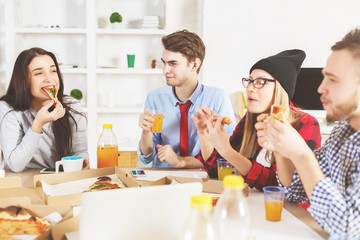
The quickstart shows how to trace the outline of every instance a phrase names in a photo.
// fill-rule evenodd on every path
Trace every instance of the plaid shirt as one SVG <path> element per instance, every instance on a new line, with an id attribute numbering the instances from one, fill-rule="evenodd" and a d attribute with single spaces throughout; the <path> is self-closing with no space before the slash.
<path id="1" fill-rule="evenodd" d="M 244 178 L 245 182 L 252 188 L 254 187 L 262 191 L 262 186 L 269 186 L 278 185 L 276 174 L 276 164 L 273 162 L 269 168 L 262 165 L 256 161 L 257 156 L 262 149 L 261 147 L 258 147 L 257 151 L 252 159 L 248 159 L 252 162 L 252 167 L 249 172 Z M 294 110 L 298 120 L 293 123 L 292 125 L 299 133 L 304 139 L 308 145 L 313 150 L 320 147 L 321 141 L 321 137 L 319 125 L 316 119 L 310 115 L 300 111 L 296 108 L 292 106 L 289 106 Z M 217 166 L 216 159 L 222 158 L 220 154 L 215 149 L 209 158 L 205 162 L 202 157 L 201 152 L 195 157 L 202 162 L 206 170 L 211 178 L 217 178 Z M 245 120 L 246 116 L 244 116 L 237 126 L 233 134 L 230 138 L 230 143 L 233 149 L 239 149 L 239 145 L 241 147 L 244 130 Z"/>
<path id="2" fill-rule="evenodd" d="M 322 147 L 315 151 L 315 155 L 319 162 L 320 167 L 326 177 L 316 185 L 311 196 L 311 204 L 308 210 L 321 226 L 331 234 L 338 233 L 348 233 L 360 240 L 360 131 L 356 132 L 353 130 L 347 121 L 337 122 L 331 134 Z M 295 172 L 292 183 L 286 194 L 288 199 L 291 201 L 299 202 L 307 200 L 305 193 L 298 174 Z"/>

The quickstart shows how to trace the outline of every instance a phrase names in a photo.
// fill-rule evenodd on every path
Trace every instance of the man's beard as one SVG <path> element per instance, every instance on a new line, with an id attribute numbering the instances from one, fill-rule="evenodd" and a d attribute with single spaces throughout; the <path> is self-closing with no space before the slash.
<path id="1" fill-rule="evenodd" d="M 349 99 L 347 102 L 337 105 L 336 104 L 333 108 L 333 114 L 331 115 L 330 116 L 327 112 L 326 119 L 329 123 L 330 122 L 340 121 L 348 118 L 358 107 L 358 95 L 356 91 Z"/>

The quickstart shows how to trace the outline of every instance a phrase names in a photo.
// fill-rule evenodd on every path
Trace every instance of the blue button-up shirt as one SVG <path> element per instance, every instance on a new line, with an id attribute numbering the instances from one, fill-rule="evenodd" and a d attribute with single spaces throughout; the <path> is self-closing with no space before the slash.
<path id="1" fill-rule="evenodd" d="M 170 145 L 176 154 L 180 155 L 180 110 L 178 105 L 179 101 L 174 93 L 173 87 L 169 86 L 165 86 L 154 90 L 148 94 L 146 101 L 145 108 L 150 110 L 155 109 L 159 110 L 166 115 L 163 121 L 162 133 L 153 133 L 153 137 L 154 147 L 153 152 L 148 155 L 142 155 L 139 145 L 137 150 L 139 158 L 143 163 L 147 164 L 151 162 L 153 167 L 172 167 L 169 163 L 161 162 L 158 158 L 156 145 Z M 215 111 L 219 116 L 229 116 L 232 122 L 230 125 L 225 125 L 225 128 L 229 134 L 231 136 L 235 128 L 236 122 L 234 112 L 229 97 L 224 90 L 214 87 L 210 87 L 199 83 L 192 95 L 186 101 L 190 100 L 192 103 L 188 111 L 188 123 L 189 145 L 189 150 L 190 156 L 194 156 L 200 152 L 200 144 L 198 138 L 196 126 L 190 116 L 195 113 L 196 109 L 206 106 Z"/>
<path id="2" fill-rule="evenodd" d="M 360 131 L 356 132 L 351 127 L 347 121 L 337 122 L 330 136 L 321 148 L 315 151 L 315 155 L 324 174 L 325 178 L 316 185 L 312 194 L 310 207 L 308 210 L 321 226 L 331 234 L 338 233 L 348 233 L 360 240 Z M 296 172 L 289 190 L 286 195 L 290 201 L 302 202 L 307 200 L 304 190 L 299 177 Z"/>

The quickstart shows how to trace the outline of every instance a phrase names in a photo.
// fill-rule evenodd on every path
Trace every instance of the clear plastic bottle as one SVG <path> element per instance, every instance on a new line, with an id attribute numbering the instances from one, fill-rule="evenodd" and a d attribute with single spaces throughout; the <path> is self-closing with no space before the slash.
<path id="1" fill-rule="evenodd" d="M 215 206 L 213 218 L 215 229 L 220 238 L 225 240 L 247 240 L 250 233 L 251 218 L 250 220 L 250 211 L 245 197 L 242 190 L 244 186 L 244 180 L 242 177 L 234 175 L 229 175 L 224 177 L 224 190 L 219 199 L 216 206 Z"/>
<path id="2" fill-rule="evenodd" d="M 112 124 L 103 124 L 103 130 L 99 138 L 97 146 L 97 167 L 99 168 L 112 167 L 117 166 L 118 160 L 118 146 L 116 137 L 112 130 Z"/>
<path id="3" fill-rule="evenodd" d="M 181 240 L 218 240 L 215 234 L 214 228 L 212 220 L 212 198 L 205 194 L 200 195 L 195 195 L 191 197 L 191 210 L 189 214 L 183 227 L 183 230 L 180 235 L 178 239 Z"/>

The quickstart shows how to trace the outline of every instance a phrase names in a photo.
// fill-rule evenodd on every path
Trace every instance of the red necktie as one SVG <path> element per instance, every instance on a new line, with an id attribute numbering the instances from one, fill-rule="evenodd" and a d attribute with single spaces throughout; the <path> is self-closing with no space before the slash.
<path id="1" fill-rule="evenodd" d="M 180 156 L 188 156 L 189 154 L 189 145 L 188 126 L 188 117 L 187 115 L 189 106 L 191 105 L 191 101 L 189 100 L 187 103 L 183 104 L 179 104 L 181 116 L 180 119 Z"/>

